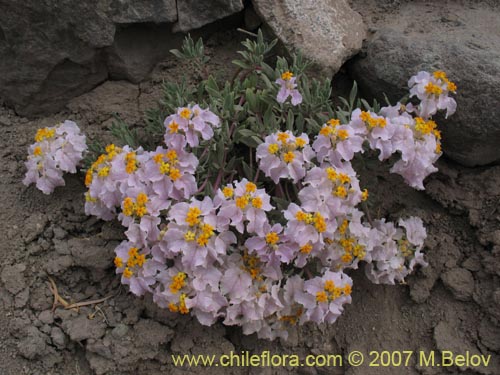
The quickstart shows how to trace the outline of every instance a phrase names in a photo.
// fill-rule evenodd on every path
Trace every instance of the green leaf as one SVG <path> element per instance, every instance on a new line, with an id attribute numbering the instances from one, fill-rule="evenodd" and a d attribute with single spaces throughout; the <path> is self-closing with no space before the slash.
<path id="1" fill-rule="evenodd" d="M 355 80 L 349 96 L 349 109 L 352 113 L 352 111 L 354 108 L 354 104 L 357 94 L 357 84 Z"/>
<path id="2" fill-rule="evenodd" d="M 249 65 L 243 61 L 241 60 L 233 60 L 232 63 L 237 66 L 243 69 L 249 69 L 250 67 L 250 65 Z"/>
<path id="3" fill-rule="evenodd" d="M 288 113 L 286 122 L 286 126 L 287 130 L 289 130 L 293 132 L 294 128 L 294 116 L 292 111 L 290 110 Z"/>
<path id="4" fill-rule="evenodd" d="M 251 181 L 253 180 L 253 172 L 249 165 L 244 161 L 242 161 L 242 166 L 244 174 L 247 179 Z"/>

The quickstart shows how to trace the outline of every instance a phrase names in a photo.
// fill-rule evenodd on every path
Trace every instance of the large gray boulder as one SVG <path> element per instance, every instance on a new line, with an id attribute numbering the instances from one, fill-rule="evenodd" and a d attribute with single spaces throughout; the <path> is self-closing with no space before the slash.
<path id="1" fill-rule="evenodd" d="M 0 0 L 0 100 L 11 106 L 21 115 L 30 116 L 49 113 L 61 109 L 70 99 L 90 90 L 107 79 L 124 79 L 136 82 L 145 79 L 155 65 L 169 54 L 170 49 L 179 46 L 183 34 L 173 34 L 173 28 L 189 31 L 241 10 L 243 6 L 241 0 L 194 1 L 182 0 L 30 0 Z M 206 6 L 213 3 L 218 6 Z"/>
<path id="2" fill-rule="evenodd" d="M 255 10 L 289 51 L 295 51 L 299 50 L 316 65 L 322 75 L 333 76 L 339 69 L 345 61 L 354 55 L 360 50 L 365 34 L 365 28 L 361 15 L 350 8 L 346 0 L 252 0 Z"/>
<path id="3" fill-rule="evenodd" d="M 186 32 L 187 31 L 198 28 L 215 20 L 221 19 L 243 10 L 243 0 L 177 0 L 177 6 L 179 14 L 176 29 Z"/>
<path id="4" fill-rule="evenodd" d="M 350 72 L 364 90 L 375 97 L 382 98 L 385 92 L 393 102 L 406 94 L 408 78 L 421 70 L 444 70 L 458 87 L 456 98 L 458 105 L 457 112 L 447 120 L 438 117 L 438 125 L 443 133 L 443 151 L 452 159 L 466 166 L 484 165 L 500 160 L 500 9 L 483 3 L 468 7 L 456 4 L 452 7 L 446 9 L 446 15 L 439 11 L 439 3 L 432 4 L 416 2 L 404 3 L 396 14 L 392 14 L 383 21 L 375 26 L 376 30 L 372 37 L 366 44 L 366 53 L 364 57 L 356 58 L 349 67 Z"/>

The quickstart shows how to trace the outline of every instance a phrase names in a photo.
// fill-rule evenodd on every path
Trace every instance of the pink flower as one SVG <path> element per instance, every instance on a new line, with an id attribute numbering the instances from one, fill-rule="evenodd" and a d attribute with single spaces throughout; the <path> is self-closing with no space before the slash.
<path id="1" fill-rule="evenodd" d="M 332 218 L 336 216 L 340 216 L 345 214 L 362 201 L 363 195 L 360 189 L 359 182 L 354 171 L 349 163 L 344 163 L 343 167 L 336 168 L 325 164 L 323 168 L 315 167 L 308 172 L 304 180 L 304 187 L 300 190 L 298 195 L 303 209 L 309 212 L 319 211 L 324 215 Z"/>
<path id="2" fill-rule="evenodd" d="M 227 231 L 227 222 L 218 218 L 216 214 L 216 208 L 208 196 L 202 202 L 193 198 L 189 203 L 177 203 L 169 210 L 169 219 L 171 222 L 165 235 L 170 249 L 173 252 L 181 253 L 182 265 L 188 270 L 192 270 L 200 266 L 206 268 L 215 262 L 222 263 L 228 247 L 232 243 L 236 242 L 236 238 L 232 232 Z"/>
<path id="3" fill-rule="evenodd" d="M 147 181 L 152 183 L 152 190 L 162 199 L 173 199 L 177 200 L 190 198 L 196 192 L 197 186 L 194 176 L 195 171 L 198 165 L 198 160 L 194 155 L 183 150 L 167 149 L 159 147 L 153 152 L 148 154 L 149 157 L 141 171 L 140 175 L 143 181 Z"/>
<path id="4" fill-rule="evenodd" d="M 27 168 L 27 172 L 23 180 L 23 184 L 28 185 L 35 183 L 37 188 L 45 194 L 50 194 L 58 186 L 64 186 L 63 172 L 76 173 L 76 168 L 78 164 L 83 158 L 83 154 L 87 149 L 85 136 L 81 133 L 76 123 L 66 120 L 64 123 L 51 127 L 39 129 L 35 137 L 35 143 L 29 147 L 28 159 L 25 163 Z"/>
<path id="5" fill-rule="evenodd" d="M 352 279 L 342 272 L 336 272 L 326 271 L 322 277 L 316 277 L 304 282 L 304 288 L 305 294 L 297 294 L 297 302 L 304 306 L 305 312 L 301 318 L 301 321 L 313 321 L 317 323 L 327 322 L 333 324 L 343 311 L 343 305 L 351 302 Z"/>
<path id="6" fill-rule="evenodd" d="M 413 271 L 416 265 L 427 266 L 425 261 L 421 252 L 426 234 L 427 233 L 420 218 L 411 217 L 406 220 L 400 219 L 399 223 L 400 227 L 396 227 L 393 223 L 387 222 L 384 219 L 375 221 L 370 237 L 374 240 L 373 250 L 371 252 L 371 262 L 365 266 L 365 271 L 367 276 L 373 283 L 394 284 L 396 281 L 403 282 L 406 276 Z"/>
<path id="7" fill-rule="evenodd" d="M 456 92 L 456 85 L 447 78 L 446 74 L 442 71 L 437 71 L 432 74 L 422 71 L 409 79 L 408 84 L 410 91 L 410 97 L 416 96 L 421 102 L 415 109 L 417 115 L 425 119 L 429 118 L 440 110 L 446 110 L 445 119 L 456 111 L 456 103 L 454 99 L 448 96 L 450 92 Z"/>
<path id="8" fill-rule="evenodd" d="M 319 211 L 310 211 L 306 210 L 294 203 L 290 203 L 287 209 L 283 213 L 288 222 L 285 229 L 285 233 L 290 240 L 295 242 L 301 247 L 309 244 L 313 245 L 317 243 L 324 244 L 324 239 L 332 236 L 336 228 L 336 222 L 330 219 L 327 215 L 323 214 Z"/>
<path id="9" fill-rule="evenodd" d="M 308 136 L 304 133 L 300 136 L 296 137 L 289 131 L 273 133 L 266 137 L 264 142 L 259 145 L 256 150 L 256 157 L 259 162 L 259 168 L 277 184 L 281 178 L 291 178 L 295 184 L 304 177 L 306 171 L 315 155 L 309 144 Z"/>
<path id="10" fill-rule="evenodd" d="M 283 228 L 280 224 L 275 224 L 272 226 L 266 222 L 263 229 L 263 235 L 250 237 L 245 242 L 245 246 L 249 251 L 251 253 L 256 253 L 261 260 L 271 265 L 275 265 L 276 272 L 273 272 L 272 277 L 276 279 L 281 278 L 281 272 L 279 269 L 280 263 L 290 263 L 299 249 L 298 245 L 292 242 L 289 242 L 286 236 L 282 234 Z"/>
<path id="11" fill-rule="evenodd" d="M 244 233 L 246 222 L 246 232 L 252 233 L 262 234 L 264 226 L 268 221 L 266 213 L 274 207 L 270 203 L 270 197 L 265 191 L 265 189 L 258 189 L 256 185 L 245 178 L 238 182 L 235 181 L 231 184 L 226 185 L 223 189 L 218 189 L 214 202 L 218 206 L 220 206 L 218 217 L 237 229 L 239 233 Z"/>
<path id="12" fill-rule="evenodd" d="M 296 79 L 291 72 L 287 71 L 280 76 L 282 77 L 278 79 L 274 82 L 281 86 L 278 92 L 276 99 L 279 103 L 284 103 L 287 99 L 287 98 L 291 96 L 291 101 L 292 105 L 296 106 L 302 102 L 302 96 L 297 89 Z"/>
<path id="13" fill-rule="evenodd" d="M 353 159 L 355 153 L 364 152 L 362 145 L 365 140 L 366 128 L 362 122 L 356 120 L 354 114 L 353 119 L 355 120 L 346 125 L 341 125 L 339 120 L 333 119 L 324 124 L 312 146 L 317 156 L 318 161 L 323 162 L 327 161 L 334 165 L 341 165 L 343 161 L 349 161 Z"/>
<path id="14" fill-rule="evenodd" d="M 177 113 L 166 118 L 164 122 L 166 128 L 165 137 L 165 142 L 167 146 L 172 147 L 178 150 L 184 147 L 186 143 L 193 148 L 199 146 L 199 136 L 204 140 L 210 140 L 214 136 L 213 128 L 218 128 L 220 125 L 220 118 L 208 109 L 203 109 L 197 105 L 178 108 Z"/>
<path id="15" fill-rule="evenodd" d="M 128 241 L 123 241 L 115 250 L 116 256 L 114 262 L 117 274 L 122 274 L 122 284 L 129 285 L 132 293 L 139 296 L 152 291 L 151 286 L 156 283 L 156 274 L 163 268 L 162 264 L 154 261 L 150 261 L 148 255 L 150 250 L 146 249 L 140 249 Z"/>

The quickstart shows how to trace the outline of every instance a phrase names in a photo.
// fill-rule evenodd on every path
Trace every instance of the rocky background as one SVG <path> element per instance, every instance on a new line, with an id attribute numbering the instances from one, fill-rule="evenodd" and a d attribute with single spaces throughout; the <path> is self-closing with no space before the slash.
<path id="1" fill-rule="evenodd" d="M 0 0 L 0 140 L 0 218 L 0 259 L 0 374 L 129 374 L 204 373 L 204 368 L 174 368 L 170 353 L 219 354 L 244 350 L 306 355 L 378 350 L 449 350 L 493 355 L 488 368 L 420 368 L 413 362 L 408 368 L 300 368 L 303 374 L 477 374 L 500 374 L 500 102 L 500 8 L 497 1 L 351 0 L 256 0 L 245 2 L 238 0 L 92 0 L 79 2 L 72 0 Z M 314 62 L 313 73 L 334 76 L 334 94 L 344 94 L 356 79 L 365 97 L 399 99 L 405 92 L 407 79 L 421 69 L 443 69 L 458 86 L 458 112 L 449 120 L 439 119 L 445 155 L 438 164 L 440 171 L 428 178 L 424 193 L 407 188 L 398 176 L 389 175 L 384 165 L 365 172 L 363 178 L 380 210 L 374 216 L 394 218 L 404 213 L 423 217 L 429 232 L 425 253 L 431 265 L 411 277 L 405 286 L 376 286 L 368 282 L 360 271 L 354 273 L 354 299 L 334 326 L 303 326 L 286 342 L 266 342 L 242 335 L 240 330 L 218 324 L 207 329 L 194 320 L 157 309 L 150 301 L 130 296 L 113 273 L 113 250 L 123 237 L 119 224 L 105 223 L 83 215 L 83 176 L 67 177 L 67 186 L 48 196 L 21 184 L 26 150 L 36 129 L 68 118 L 76 121 L 87 135 L 106 139 L 115 113 L 134 126 L 144 126 L 144 111 L 157 105 L 163 80 L 178 80 L 184 74 L 193 81 L 197 77 L 168 54 L 170 49 L 179 47 L 186 32 L 205 38 L 210 70 L 220 77 L 231 77 L 234 71 L 230 63 L 245 35 L 236 31 L 237 26 L 251 31 L 261 27 L 270 35 L 278 36 L 284 51 L 300 50 Z M 106 301 L 74 309 L 54 308 L 54 296 L 49 286 L 49 275 L 62 297 L 70 303 L 109 297 Z M 297 373 L 296 368 L 231 368 L 226 373 Z"/>

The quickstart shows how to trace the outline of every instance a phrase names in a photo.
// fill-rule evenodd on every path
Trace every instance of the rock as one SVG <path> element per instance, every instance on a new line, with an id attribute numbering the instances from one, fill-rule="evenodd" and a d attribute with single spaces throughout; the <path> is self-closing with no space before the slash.
<path id="1" fill-rule="evenodd" d="M 20 292 L 15 296 L 14 303 L 16 308 L 23 308 L 28 303 L 29 297 L 29 288 L 26 288 Z"/>
<path id="2" fill-rule="evenodd" d="M 84 315 L 80 315 L 75 318 L 63 322 L 62 325 L 63 330 L 67 333 L 72 341 L 81 341 L 86 340 L 92 338 L 97 339 L 104 336 L 105 332 L 106 324 L 98 319 L 89 319 Z"/>
<path id="3" fill-rule="evenodd" d="M 176 21 L 177 17 L 177 9 L 175 0 L 155 0 L 151 1 L 137 0 L 121 0 L 111 2 L 109 14 L 114 22 L 120 24 L 143 23 L 170 23 Z"/>
<path id="4" fill-rule="evenodd" d="M 261 26 L 262 22 L 260 18 L 252 7 L 249 7 L 245 8 L 244 16 L 245 28 L 248 30 L 256 30 Z"/>
<path id="5" fill-rule="evenodd" d="M 19 352 L 24 358 L 32 360 L 44 354 L 47 348 L 45 337 L 37 328 L 33 327 L 28 327 L 27 332 L 27 337 L 26 337 L 20 341 L 18 346 Z"/>
<path id="6" fill-rule="evenodd" d="M 99 235 L 102 239 L 107 241 L 110 240 L 122 241 L 126 238 L 124 234 L 123 226 L 122 226 L 117 222 L 113 221 L 109 221 L 102 224 L 101 232 Z"/>
<path id="7" fill-rule="evenodd" d="M 447 271 L 441 275 L 441 279 L 446 287 L 450 290 L 456 299 L 463 301 L 467 301 L 471 300 L 474 289 L 474 280 L 473 276 L 471 272 L 463 268 L 454 268 L 448 271 Z"/>
<path id="8" fill-rule="evenodd" d="M 177 0 L 178 18 L 178 22 L 175 26 L 175 29 L 185 32 L 193 29 L 197 29 L 216 20 L 223 18 L 243 10 L 243 4 L 242 0 L 213 0 L 209 1 L 189 0 Z"/>
<path id="9" fill-rule="evenodd" d="M 481 355 L 476 346 L 471 343 L 466 341 L 459 333 L 458 327 L 454 327 L 449 322 L 441 321 L 434 329 L 434 340 L 435 340 L 437 349 L 441 351 L 450 351 L 455 355 L 464 355 L 468 352 L 471 355 Z M 473 367 L 474 371 L 484 374 L 495 374 L 499 364 L 494 363 L 490 363 L 488 367 L 482 366 Z M 469 367 L 465 366 L 456 366 L 462 371 L 466 370 Z"/>
<path id="10" fill-rule="evenodd" d="M 345 61 L 357 53 L 361 48 L 366 31 L 361 16 L 350 8 L 346 0 L 329 0 L 325 1 L 307 0 L 253 0 L 253 4 L 257 13 L 272 30 L 289 51 L 295 51 L 300 50 L 306 58 L 313 61 L 322 74 L 330 77 L 334 75 Z"/>
<path id="11" fill-rule="evenodd" d="M 0 277 L 5 287 L 10 293 L 14 294 L 18 293 L 26 287 L 26 283 L 24 275 L 24 271 L 26 270 L 26 265 L 21 263 L 20 264 L 10 265 L 5 266 L 3 269 Z"/>
<path id="12" fill-rule="evenodd" d="M 0 117 L 0 125 L 5 126 L 10 126 L 12 123 L 13 122 L 9 119 L 10 118 L 4 115 L 3 115 L 1 116 Z"/>
<path id="13" fill-rule="evenodd" d="M 40 213 L 30 215 L 24 222 L 22 234 L 25 243 L 27 244 L 33 241 L 41 235 L 44 231 L 48 223 L 48 218 L 44 215 Z"/>
<path id="14" fill-rule="evenodd" d="M 68 247 L 72 256 L 74 261 L 74 265 L 87 268 L 105 269 L 111 266 L 114 258 L 114 254 L 113 250 L 116 244 L 115 242 L 109 242 L 106 244 L 98 239 L 92 238 L 73 238 L 68 241 Z"/>
<path id="15" fill-rule="evenodd" d="M 139 120 L 140 116 L 137 105 L 137 98 L 139 94 L 139 90 L 138 85 L 123 81 L 107 81 L 90 92 L 73 99 L 68 103 L 68 108 L 75 113 L 91 116 L 100 122 L 110 119 L 114 114 L 118 114 L 122 119 L 131 124 Z"/>
<path id="16" fill-rule="evenodd" d="M 42 311 L 39 315 L 38 318 L 42 323 L 47 324 L 52 324 L 54 321 L 54 315 L 52 311 L 50 310 L 44 310 L 46 311 Z"/>
<path id="17" fill-rule="evenodd" d="M 172 340 L 174 333 L 171 329 L 157 322 L 147 319 L 141 319 L 138 323 L 126 331 L 120 332 L 123 328 L 115 329 L 107 332 L 103 340 L 88 340 L 86 347 L 86 356 L 92 369 L 99 374 L 109 373 L 114 367 L 116 363 L 120 363 L 120 370 L 126 369 L 132 373 L 138 373 L 137 368 L 141 360 L 150 361 L 161 353 L 163 346 Z"/>
<path id="18" fill-rule="evenodd" d="M 62 228 L 58 226 L 55 226 L 53 229 L 54 237 L 55 239 L 60 240 L 64 239 L 67 235 L 67 232 Z"/>
<path id="19" fill-rule="evenodd" d="M 14 108 L 17 113 L 29 117 L 55 112 L 63 108 L 68 100 L 89 91 L 109 78 L 118 79 L 128 79 L 135 82 L 145 79 L 153 67 L 167 55 L 175 43 L 176 47 L 183 35 L 174 35 L 172 27 L 176 22 L 178 30 L 188 31 L 243 10 L 242 0 L 218 0 L 209 2 L 193 0 L 93 0 L 76 2 L 71 0 L 51 1 L 26 0 L 22 2 L 16 1 L 3 1 L 0 5 L 0 101 Z"/>
<path id="20" fill-rule="evenodd" d="M 170 25 L 137 24 L 118 28 L 116 32 L 113 45 L 107 49 L 107 65 L 110 77 L 115 80 L 127 80 L 134 83 L 142 81 L 151 72 L 158 62 L 163 60 L 170 55 L 170 49 L 177 48 L 182 44 L 184 34 L 172 34 Z"/>
<path id="21" fill-rule="evenodd" d="M 366 45 L 366 56 L 355 59 L 348 67 L 353 77 L 365 92 L 382 100 L 385 92 L 393 103 L 407 93 L 407 80 L 421 70 L 444 70 L 458 86 L 456 100 L 458 105 L 456 113 L 447 120 L 438 118 L 438 125 L 442 132 L 444 153 L 454 160 L 466 166 L 484 165 L 500 160 L 498 145 L 500 141 L 500 124 L 496 119 L 500 117 L 500 107 L 497 100 L 500 95 L 500 9 L 496 6 L 491 8 L 483 2 L 477 7 L 456 4 L 447 8 L 445 20 L 441 16 L 441 7 L 437 4 L 433 5 L 425 2 L 404 2 L 397 13 L 385 18 L 384 24 L 377 25 L 378 29 Z M 456 18 L 458 22 L 447 22 L 448 18 Z"/>
<path id="22" fill-rule="evenodd" d="M 49 275 L 58 275 L 65 271 L 69 268 L 73 266 L 73 259 L 71 256 L 67 255 L 63 255 L 61 256 L 57 256 L 56 258 L 50 259 L 46 262 L 45 269 Z"/>
<path id="23" fill-rule="evenodd" d="M 62 330 L 58 327 L 52 327 L 50 335 L 51 337 L 52 343 L 59 349 L 63 349 L 66 347 L 67 343 L 67 339 L 65 335 Z"/>
<path id="24" fill-rule="evenodd" d="M 495 325 L 488 319 L 482 319 L 480 324 L 479 331 L 479 335 L 481 343 L 483 344 L 491 350 L 499 352 L 500 348 L 500 327 Z"/>
<path id="25" fill-rule="evenodd" d="M 111 334 L 116 338 L 121 338 L 125 336 L 128 332 L 129 331 L 129 327 L 125 324 L 119 324 L 112 330 Z"/>
<path id="26" fill-rule="evenodd" d="M 481 260 L 476 257 L 473 256 L 468 258 L 463 262 L 462 266 L 468 270 L 474 272 L 476 272 L 480 270 L 481 268 Z"/>
<path id="27" fill-rule="evenodd" d="M 88 351 L 86 351 L 85 355 L 90 367 L 96 375 L 103 375 L 111 373 L 116 369 L 116 364 L 112 361 L 104 358 L 98 355 Z"/>
<path id="28" fill-rule="evenodd" d="M 0 40 L 0 95 L 8 105 L 14 106 L 17 112 L 24 115 L 32 115 L 61 108 L 69 97 L 85 92 L 107 78 L 107 71 L 100 48 L 112 44 L 115 30 L 114 24 L 108 22 L 102 8 L 96 0 L 85 2 L 75 2 L 68 0 L 54 2 L 25 1 L 21 3 L 14 1 L 0 3 L 0 22 L 3 36 Z"/>

